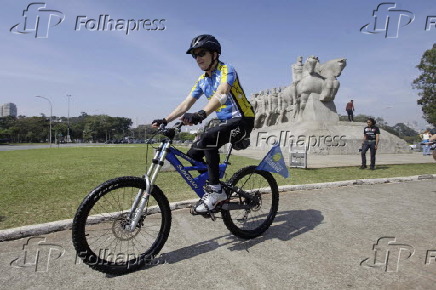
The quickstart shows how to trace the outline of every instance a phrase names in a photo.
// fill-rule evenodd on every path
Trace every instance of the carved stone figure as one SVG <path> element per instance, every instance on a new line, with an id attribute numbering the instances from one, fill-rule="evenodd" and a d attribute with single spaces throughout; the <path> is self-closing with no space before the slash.
<path id="1" fill-rule="evenodd" d="M 346 59 L 342 58 L 334 59 L 327 62 L 321 65 L 318 64 L 317 68 L 318 74 L 325 79 L 323 90 L 320 97 L 320 101 L 329 101 L 334 100 L 336 94 L 340 86 L 339 82 L 336 78 L 340 76 L 342 71 L 346 65 Z"/>
<path id="2" fill-rule="evenodd" d="M 303 58 L 304 57 L 300 56 L 297 59 L 297 63 L 296 63 L 291 66 L 292 68 L 292 78 L 293 82 L 298 82 L 300 79 L 301 81 L 303 70 L 303 66 L 302 62 Z"/>
<path id="3" fill-rule="evenodd" d="M 251 95 L 249 101 L 253 108 L 255 109 L 256 103 L 256 99 L 259 94 L 257 93 L 255 93 Z"/>
<path id="4" fill-rule="evenodd" d="M 314 56 L 309 56 L 303 66 L 303 71 L 302 78 L 304 78 L 312 75 L 315 73 L 315 69 L 319 62 L 319 61 L 318 57 Z M 298 83 L 301 79 L 300 80 L 295 82 L 296 83 Z"/>
<path id="5" fill-rule="evenodd" d="M 278 95 L 278 105 L 279 115 L 275 124 L 277 124 L 284 123 L 289 121 L 289 113 L 291 110 L 290 98 L 288 97 L 284 91 L 281 91 Z"/>
<path id="6" fill-rule="evenodd" d="M 276 89 L 275 88 L 271 90 L 271 94 L 268 97 L 268 106 L 266 120 L 266 125 L 269 126 L 275 125 L 277 119 L 279 114 L 278 107 L 278 94 Z"/>
<path id="7" fill-rule="evenodd" d="M 303 67 L 303 78 L 298 82 L 293 84 L 294 90 L 290 92 L 293 93 L 293 98 L 295 106 L 294 117 L 304 110 L 310 94 L 320 94 L 319 101 L 333 101 L 338 90 L 339 86 L 339 81 L 335 78 L 339 76 L 346 65 L 346 59 L 335 59 L 320 65 L 317 57 L 309 57 Z"/>
<path id="8" fill-rule="evenodd" d="M 265 122 L 267 114 L 267 96 L 268 95 L 260 93 L 262 94 L 257 95 L 254 102 L 255 118 L 255 123 L 254 127 L 257 128 L 262 128 Z"/>
<path id="9" fill-rule="evenodd" d="M 335 59 L 320 65 L 318 57 L 310 55 L 303 64 L 303 57 L 297 57 L 297 62 L 291 66 L 293 81 L 290 86 L 273 88 L 263 90 L 256 94 L 253 94 L 250 101 L 255 110 L 255 128 L 267 127 L 283 123 L 307 120 L 316 121 L 325 118 L 327 122 L 337 117 L 336 108 L 333 102 L 340 84 L 337 79 L 346 65 L 346 59 L 342 58 Z M 309 108 L 307 112 L 303 113 L 306 108 Z M 306 105 L 310 99 L 310 106 Z"/>

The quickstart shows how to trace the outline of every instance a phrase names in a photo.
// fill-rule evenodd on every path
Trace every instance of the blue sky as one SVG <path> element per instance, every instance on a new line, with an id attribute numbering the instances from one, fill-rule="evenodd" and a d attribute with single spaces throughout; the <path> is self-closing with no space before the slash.
<path id="1" fill-rule="evenodd" d="M 0 14 L 0 104 L 11 102 L 17 105 L 19 115 L 36 116 L 49 113 L 48 103 L 34 95 L 49 97 L 53 104 L 53 116 L 68 116 L 67 94 L 71 95 L 70 116 L 78 116 L 81 112 L 129 117 L 137 124 L 148 123 L 154 119 L 166 116 L 188 93 L 201 72 L 191 57 L 184 54 L 193 36 L 205 33 L 214 34 L 223 46 L 221 59 L 235 66 L 247 95 L 270 88 L 289 85 L 291 81 L 291 66 L 299 56 L 317 55 L 322 63 L 335 58 L 346 58 L 348 63 L 339 79 L 341 86 L 335 100 L 338 112 L 343 115 L 346 102 L 354 98 L 356 112 L 384 118 L 390 125 L 400 122 L 417 122 L 420 128 L 425 126 L 420 107 L 416 105 L 418 91 L 411 89 L 411 82 L 420 74 L 416 68 L 424 51 L 431 48 L 436 39 L 436 27 L 425 30 L 427 16 L 436 16 L 436 2 L 431 0 L 389 1 L 396 4 L 396 9 L 410 11 L 415 17 L 413 22 L 405 26 L 407 18 L 401 18 L 398 38 L 386 38 L 383 33 L 365 34 L 360 32 L 360 27 L 373 22 L 372 12 L 384 1 L 341 0 L 233 1 L 96 1 L 38 1 L 46 4 L 46 8 L 62 12 L 66 19 L 57 26 L 49 28 L 48 38 L 35 38 L 34 34 L 16 34 L 10 32 L 11 27 L 24 21 L 22 13 L 32 1 L 4 0 Z M 122 31 L 90 31 L 81 26 L 80 31 L 75 30 L 77 17 L 82 16 L 88 19 L 98 19 L 99 15 L 107 15 L 113 19 L 164 19 L 165 30 L 149 31 L 132 31 L 127 35 Z M 198 101 L 194 109 L 200 109 L 207 103 L 205 98 Z"/>

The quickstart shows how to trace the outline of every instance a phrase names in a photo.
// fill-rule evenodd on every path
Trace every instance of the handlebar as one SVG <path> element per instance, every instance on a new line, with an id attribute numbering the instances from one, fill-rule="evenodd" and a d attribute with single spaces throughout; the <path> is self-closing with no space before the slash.
<path id="1" fill-rule="evenodd" d="M 184 125 L 183 122 L 178 122 L 171 128 L 166 128 L 166 126 L 165 124 L 161 124 L 158 129 L 157 133 L 159 133 L 171 139 L 172 140 L 174 139 L 176 132 L 180 132 L 181 131 L 181 127 Z"/>
<path id="2" fill-rule="evenodd" d="M 174 126 L 171 128 L 167 128 L 170 129 L 181 129 L 182 126 L 184 126 L 183 122 L 176 122 Z M 165 124 L 161 124 L 158 129 L 159 131 L 162 130 L 166 129 L 166 125 Z"/>

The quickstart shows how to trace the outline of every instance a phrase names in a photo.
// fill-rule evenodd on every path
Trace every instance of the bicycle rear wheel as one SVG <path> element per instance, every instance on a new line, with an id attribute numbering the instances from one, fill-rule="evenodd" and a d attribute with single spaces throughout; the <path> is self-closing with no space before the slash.
<path id="1" fill-rule="evenodd" d="M 137 177 L 122 177 L 105 182 L 96 188 L 87 196 L 79 207 L 73 222 L 72 233 L 73 243 L 79 257 L 89 266 L 94 269 L 105 273 L 118 275 L 134 271 L 152 261 L 162 248 L 168 237 L 171 224 L 171 213 L 168 201 L 160 189 L 154 185 L 149 199 L 146 212 L 142 216 L 139 223 L 134 231 L 126 230 L 125 225 L 129 224 L 129 213 L 136 196 L 140 190 L 145 190 L 146 186 L 145 180 Z"/>
<path id="2" fill-rule="evenodd" d="M 230 202 L 237 202 L 239 199 L 239 204 L 243 205 L 247 205 L 251 204 L 249 209 L 223 210 L 221 211 L 224 222 L 230 232 L 239 237 L 246 239 L 254 238 L 260 235 L 268 229 L 272 223 L 278 210 L 279 195 L 277 183 L 271 173 L 264 171 L 256 170 L 256 166 L 250 166 L 241 169 L 233 175 L 229 182 L 231 185 L 243 190 L 254 196 L 257 201 L 254 204 L 249 200 L 233 192 L 230 198 Z"/>

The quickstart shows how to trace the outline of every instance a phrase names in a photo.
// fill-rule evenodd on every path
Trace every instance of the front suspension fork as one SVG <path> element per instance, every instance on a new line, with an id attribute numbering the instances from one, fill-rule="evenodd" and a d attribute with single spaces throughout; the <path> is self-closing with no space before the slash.
<path id="1" fill-rule="evenodd" d="M 143 176 L 146 183 L 146 189 L 140 189 L 137 194 L 130 210 L 129 217 L 130 224 L 126 225 L 126 230 L 133 232 L 137 226 L 143 214 L 146 210 L 149 198 L 151 194 L 152 188 L 155 181 L 159 172 L 163 165 L 167 154 L 167 150 L 170 145 L 170 142 L 165 142 L 160 146 L 155 155 L 152 161 L 152 163 L 146 175 Z"/>

